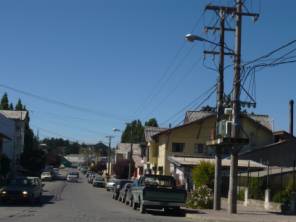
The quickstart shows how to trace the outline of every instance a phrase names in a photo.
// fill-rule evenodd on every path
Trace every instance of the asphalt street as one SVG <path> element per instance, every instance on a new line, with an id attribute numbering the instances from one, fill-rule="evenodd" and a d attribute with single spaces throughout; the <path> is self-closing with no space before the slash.
<path id="1" fill-rule="evenodd" d="M 95 188 L 88 184 L 85 178 L 82 175 L 79 183 L 69 183 L 65 181 L 60 181 L 46 182 L 44 188 L 45 191 L 42 198 L 42 206 L 22 205 L 6 205 L 0 207 L 0 222 L 50 222 L 54 221 L 61 222 L 86 222 L 105 221 L 128 222 L 139 221 L 143 222 L 180 221 L 188 221 L 188 219 L 182 215 L 166 215 L 162 212 L 158 211 L 150 211 L 145 214 L 140 214 L 139 211 L 136 211 L 120 202 L 116 201 L 111 198 L 111 192 L 107 192 L 102 188 Z"/>

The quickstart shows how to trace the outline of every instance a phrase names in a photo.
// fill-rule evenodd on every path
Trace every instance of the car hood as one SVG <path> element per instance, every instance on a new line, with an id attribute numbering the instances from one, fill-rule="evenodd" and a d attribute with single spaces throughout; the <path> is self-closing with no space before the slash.
<path id="1" fill-rule="evenodd" d="M 33 187 L 23 186 L 5 186 L 0 190 L 3 191 L 1 190 L 10 191 L 24 191 L 24 190 L 28 191 L 33 190 Z"/>

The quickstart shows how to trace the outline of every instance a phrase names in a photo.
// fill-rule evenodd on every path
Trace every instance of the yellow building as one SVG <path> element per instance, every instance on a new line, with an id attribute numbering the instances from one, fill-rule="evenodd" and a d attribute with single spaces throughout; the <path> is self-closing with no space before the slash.
<path id="1" fill-rule="evenodd" d="M 148 156 L 146 165 L 146 169 L 149 168 L 155 173 L 160 174 L 170 175 L 171 173 L 170 165 L 168 157 L 177 156 L 200 157 L 208 158 L 214 156 L 214 150 L 205 145 L 208 140 L 212 138 L 216 128 L 216 115 L 214 112 L 204 111 L 194 111 L 192 112 L 187 112 L 185 117 L 184 124 L 173 128 L 155 130 L 150 135 L 150 140 L 148 142 Z M 272 143 L 273 141 L 273 136 L 269 119 L 269 117 L 265 115 L 241 114 L 241 138 L 249 138 L 249 144 L 243 147 L 241 151 L 251 150 L 256 147 Z M 230 154 L 227 148 L 223 150 L 224 155 Z M 145 129 L 145 136 L 147 133 Z"/>

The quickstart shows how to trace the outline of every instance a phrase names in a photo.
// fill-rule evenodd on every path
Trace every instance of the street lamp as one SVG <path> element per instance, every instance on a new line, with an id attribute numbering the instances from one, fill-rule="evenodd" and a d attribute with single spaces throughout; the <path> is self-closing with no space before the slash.
<path id="1" fill-rule="evenodd" d="M 193 34 L 187 34 L 185 37 L 186 40 L 190 42 L 198 41 L 205 42 L 209 43 L 216 46 L 220 46 L 218 47 L 223 46 L 219 43 L 217 43 L 204 38 Z M 228 50 L 232 52 L 234 52 L 233 50 L 229 48 L 224 44 L 223 47 Z"/>

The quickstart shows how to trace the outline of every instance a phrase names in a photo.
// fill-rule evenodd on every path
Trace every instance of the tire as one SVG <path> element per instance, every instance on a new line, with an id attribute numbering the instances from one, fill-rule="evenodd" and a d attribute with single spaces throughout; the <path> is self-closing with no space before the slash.
<path id="1" fill-rule="evenodd" d="M 125 205 L 129 205 L 129 201 L 125 198 L 125 202 L 124 200 Z"/>
<path id="2" fill-rule="evenodd" d="M 137 203 L 134 202 L 136 201 L 132 201 L 132 208 L 135 210 L 137 210 Z"/>

